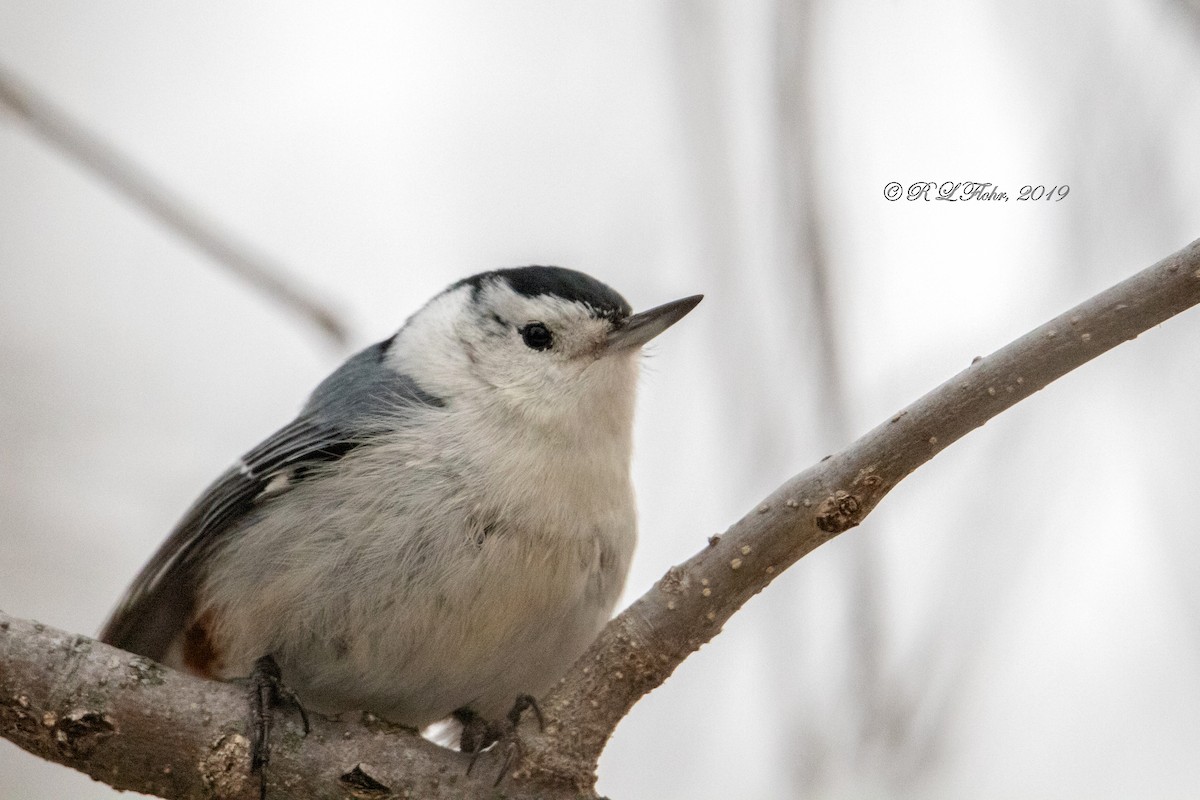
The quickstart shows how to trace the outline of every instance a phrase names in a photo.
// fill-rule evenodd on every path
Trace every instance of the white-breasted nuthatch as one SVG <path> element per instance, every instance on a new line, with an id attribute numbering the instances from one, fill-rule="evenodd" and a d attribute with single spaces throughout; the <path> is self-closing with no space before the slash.
<path id="1" fill-rule="evenodd" d="M 540 696 L 580 656 L 609 618 L 624 584 L 635 542 L 635 509 L 630 477 L 631 432 L 639 348 L 689 312 L 702 298 L 694 295 L 635 315 L 619 293 L 583 273 L 556 267 L 527 267 L 483 273 L 453 284 L 414 314 L 394 336 L 353 356 L 318 386 L 297 418 L 248 453 L 203 493 L 136 579 L 100 636 L 108 644 L 211 678 L 245 676 L 260 657 L 271 656 L 302 705 L 325 712 L 367 710 L 396 723 L 419 727 L 463 711 L 496 721 L 523 695 Z"/>

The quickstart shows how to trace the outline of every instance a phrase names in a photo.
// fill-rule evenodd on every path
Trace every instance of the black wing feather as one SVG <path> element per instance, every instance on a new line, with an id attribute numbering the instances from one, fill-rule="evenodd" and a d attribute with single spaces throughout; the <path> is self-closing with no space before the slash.
<path id="1" fill-rule="evenodd" d="M 365 349 L 347 361 L 316 389 L 299 417 L 254 448 L 205 490 L 136 578 L 99 636 L 103 642 L 160 661 L 192 617 L 203 557 L 263 497 L 273 479 L 285 474 L 301 480 L 307 465 L 337 460 L 365 442 L 364 431 L 403 424 L 413 406 L 443 406 L 442 401 L 420 389 L 412 379 L 380 365 L 390 340 Z"/>

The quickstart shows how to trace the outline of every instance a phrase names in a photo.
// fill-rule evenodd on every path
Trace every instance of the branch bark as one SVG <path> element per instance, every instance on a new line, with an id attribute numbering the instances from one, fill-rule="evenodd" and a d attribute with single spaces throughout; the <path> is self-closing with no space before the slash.
<path id="1" fill-rule="evenodd" d="M 653 588 L 609 624 L 598 639 L 541 704 L 548 723 L 543 731 L 522 729 L 523 758 L 502 789 L 508 798 L 594 797 L 595 765 L 612 731 L 638 699 L 662 683 L 685 658 L 718 633 L 724 621 L 786 568 L 827 540 L 857 525 L 898 482 L 953 442 L 1064 374 L 1200 302 L 1200 240 L 1085 302 L 972 365 L 839 452 L 788 481 L 696 556 L 670 570 Z M 245 695 L 237 686 L 197 680 L 82 637 L 0 615 L 0 734 L 36 755 L 71 766 L 114 786 L 174 798 L 250 798 L 257 795 L 257 783 L 249 777 Z M 469 776 L 464 755 L 429 744 L 414 733 L 367 718 L 363 721 L 314 719 L 313 733 L 302 738 L 292 717 L 277 732 L 269 785 L 293 798 L 364 797 L 482 798 L 494 796 L 493 780 L 506 757 L 504 746 L 487 753 Z"/>
<path id="2" fill-rule="evenodd" d="M 259 780 L 249 772 L 248 694 L 245 687 L 195 678 L 87 638 L 0 613 L 0 734 L 34 755 L 72 767 L 114 787 L 169 798 L 258 799 Z M 491 797 L 500 754 L 487 754 L 467 776 L 468 756 L 432 744 L 413 732 L 368 716 L 340 721 L 312 715 L 312 731 L 304 737 L 297 714 L 284 711 L 273 733 L 268 796 L 296 798 L 441 798 Z M 516 799 L 535 796 L 518 786 L 508 794 Z"/>

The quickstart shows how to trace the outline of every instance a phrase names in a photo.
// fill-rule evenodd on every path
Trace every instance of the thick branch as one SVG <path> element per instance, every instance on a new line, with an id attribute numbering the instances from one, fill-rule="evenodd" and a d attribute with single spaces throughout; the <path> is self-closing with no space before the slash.
<path id="1" fill-rule="evenodd" d="M 247 690 L 242 686 L 194 678 L 93 640 L 36 623 L 12 618 L 0 612 L 0 734 L 34 755 L 75 768 L 118 789 L 189 800 L 258 800 L 258 777 L 250 775 Z M 303 738 L 296 713 L 278 712 L 285 720 L 274 729 L 272 758 L 268 770 L 268 797 L 296 800 L 409 797 L 436 800 L 494 797 L 503 753 L 487 752 L 468 776 L 466 755 L 434 745 L 411 731 L 368 718 L 335 721 L 312 715 L 313 730 Z M 509 798 L 572 798 L 576 792 L 519 784 L 503 787 Z"/>
<path id="2" fill-rule="evenodd" d="M 837 534 L 857 525 L 898 482 L 954 441 L 1071 370 L 1200 301 L 1200 245 L 1199 241 L 1084 303 L 971 366 L 838 453 L 790 480 L 696 556 L 672 570 L 612 623 L 541 705 L 548 721 L 544 733 L 525 731 L 525 760 L 501 790 L 509 799 L 591 797 L 596 762 L 611 732 L 639 698 L 663 682 L 679 663 L 718 632 L 725 620 L 790 564 Z M 97 642 L 0 615 L 0 734 L 39 756 L 73 767 L 114 786 L 176 798 L 252 798 L 257 790 L 248 773 L 245 696 L 239 687 L 193 679 Z M 317 720 L 309 737 L 300 739 L 293 719 L 278 732 L 269 778 L 291 798 L 360 797 L 494 797 L 492 781 L 506 754 L 487 752 L 472 777 L 465 774 L 466 757 L 435 746 L 406 731 L 373 722 Z"/>
<path id="3" fill-rule="evenodd" d="M 532 763 L 545 759 L 547 769 L 562 769 L 568 764 L 595 764 L 610 734 L 638 699 L 662 683 L 685 658 L 715 636 L 733 613 L 791 564 L 834 536 L 857 525 L 896 484 L 953 442 L 1080 365 L 1200 302 L 1200 240 L 1072 309 L 972 365 L 839 452 L 788 481 L 701 552 L 668 572 L 654 587 L 608 625 L 597 640 L 543 705 L 554 725 L 563 731 L 535 749 Z"/>

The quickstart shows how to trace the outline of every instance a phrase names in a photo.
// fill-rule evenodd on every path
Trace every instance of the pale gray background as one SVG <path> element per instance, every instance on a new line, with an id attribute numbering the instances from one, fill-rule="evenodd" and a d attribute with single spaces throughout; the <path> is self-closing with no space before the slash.
<path id="1" fill-rule="evenodd" d="M 640 308 L 699 291 L 708 299 L 655 346 L 641 388 L 635 464 L 643 534 L 627 593 L 631 599 L 784 480 L 984 354 L 1200 235 L 1200 11 L 1184 2 L 786 2 L 262 3 L 0 2 L 0 59 L 233 232 L 276 257 L 347 315 L 356 347 L 384 337 L 448 281 L 491 267 L 549 262 L 583 269 L 613 284 Z M 1200 788 L 1200 556 L 1195 517 L 1200 317 L 1192 311 L 1076 372 L 953 447 L 899 488 L 863 526 L 813 553 L 766 591 L 624 721 L 602 761 L 600 790 L 615 798 L 1189 798 Z M 72 630 L 94 633 L 126 584 L 208 479 L 295 412 L 307 391 L 344 356 L 0 111 L 0 609 Z M 885 182 L 991 180 L 1014 196 L 1022 183 L 1072 186 L 1062 203 L 887 203 Z M 0 743 L 0 798 L 109 798 L 107 788 Z M 806 212 L 820 224 L 846 402 L 831 411 L 818 357 Z M 779 98 L 801 99 L 799 117 L 781 117 Z"/>

